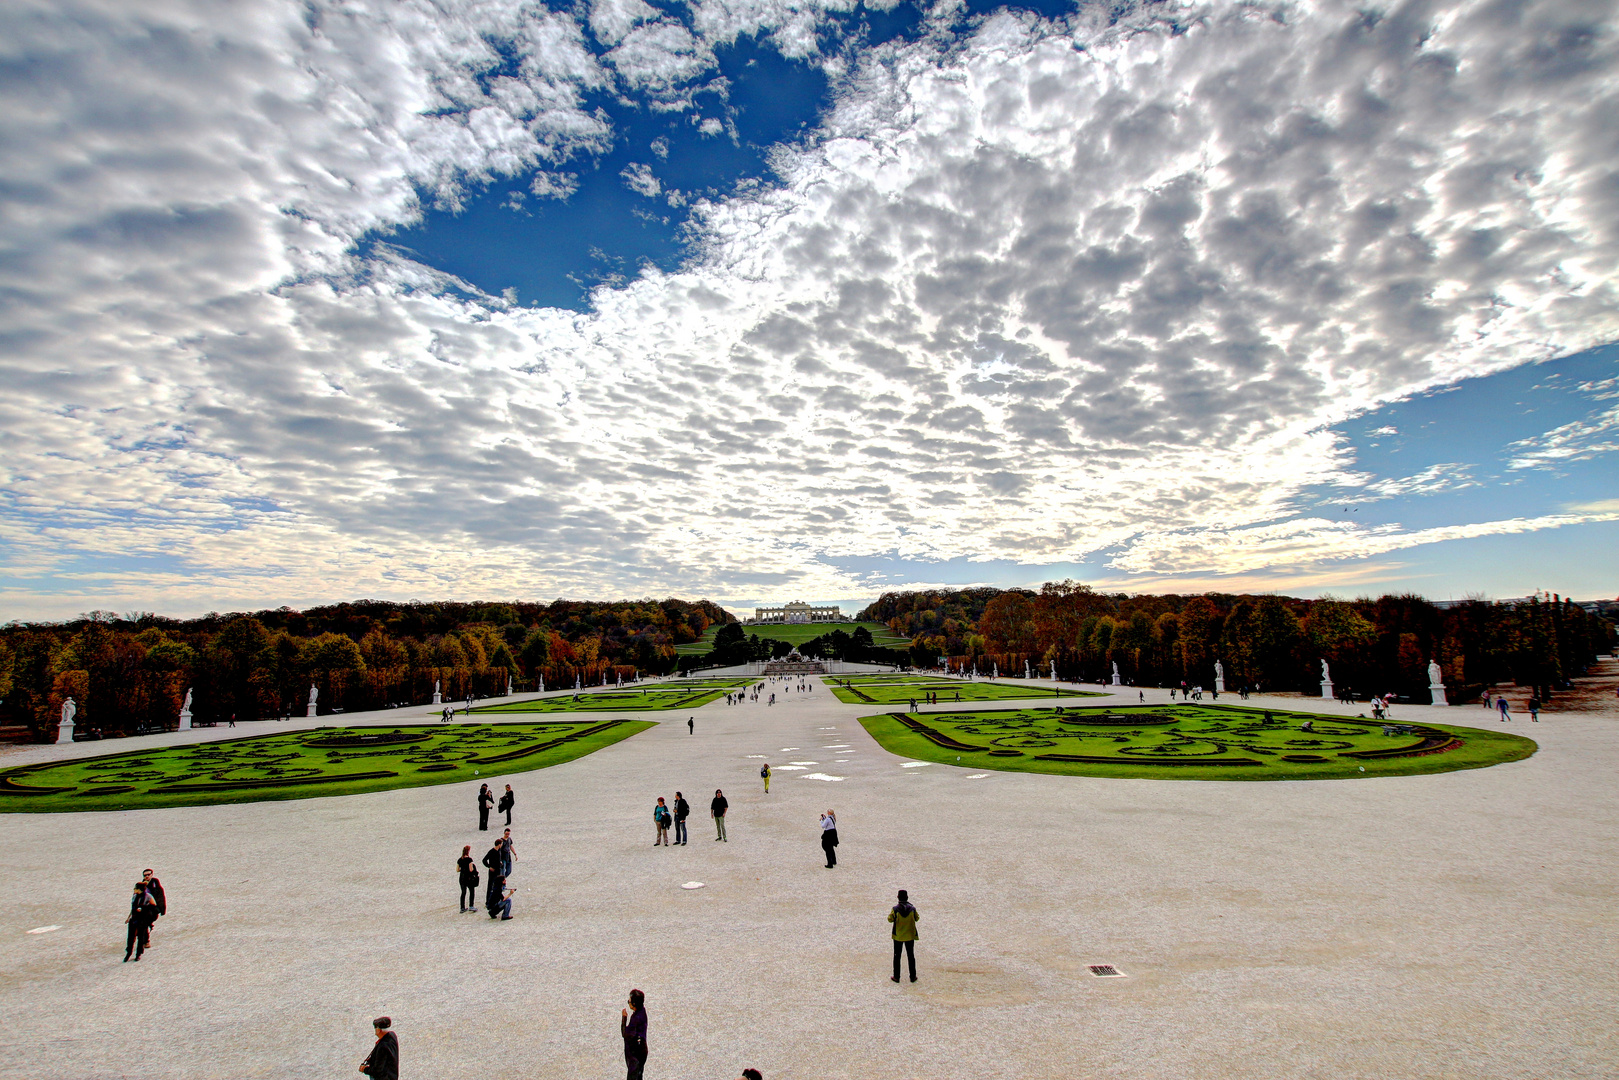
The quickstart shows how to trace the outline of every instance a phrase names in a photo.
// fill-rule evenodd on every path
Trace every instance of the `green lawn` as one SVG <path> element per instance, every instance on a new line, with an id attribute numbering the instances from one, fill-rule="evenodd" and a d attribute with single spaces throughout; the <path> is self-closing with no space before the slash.
<path id="1" fill-rule="evenodd" d="M 722 697 L 728 690 L 747 685 L 756 680 L 745 679 L 684 681 L 679 683 L 647 683 L 632 689 L 582 690 L 576 695 L 571 694 L 474 707 L 471 714 L 554 713 L 570 713 L 596 711 L 650 711 L 699 707 Z"/>
<path id="2" fill-rule="evenodd" d="M 491 778 L 553 766 L 579 758 L 656 725 L 650 721 L 610 718 L 575 721 L 488 724 L 458 722 L 400 727 L 322 728 L 116 754 L 0 770 L 0 812 L 47 812 L 136 809 L 335 796 Z"/>
<path id="3" fill-rule="evenodd" d="M 895 636 L 886 625 L 874 622 L 845 622 L 836 623 L 743 625 L 744 635 L 784 641 L 796 646 L 836 630 L 852 635 L 857 627 L 864 626 L 872 633 L 874 645 L 886 648 L 909 649 L 910 639 Z M 702 655 L 711 651 L 718 626 L 711 626 L 698 642 L 677 646 L 677 653 Z"/>
<path id="4" fill-rule="evenodd" d="M 843 676 L 829 676 L 827 680 L 840 701 L 851 704 L 908 704 L 913 698 L 921 701 L 928 692 L 938 693 L 941 703 L 1058 697 L 1067 698 L 1095 697 L 1099 694 L 1032 683 L 1022 684 L 965 681 L 923 676 L 889 676 L 880 680 L 869 677 L 850 677 L 850 686 L 838 685 L 845 681 Z"/>
<path id="5" fill-rule="evenodd" d="M 1202 704 L 1194 705 L 1021 709 L 1017 710 L 876 715 L 860 721 L 890 753 L 971 768 L 1121 778 L 1216 780 L 1274 780 L 1339 779 L 1431 773 L 1484 767 L 1531 756 L 1539 747 L 1531 740 L 1499 731 L 1429 723 L 1415 724 L 1411 733 L 1383 735 L 1382 722 L 1290 712 Z"/>

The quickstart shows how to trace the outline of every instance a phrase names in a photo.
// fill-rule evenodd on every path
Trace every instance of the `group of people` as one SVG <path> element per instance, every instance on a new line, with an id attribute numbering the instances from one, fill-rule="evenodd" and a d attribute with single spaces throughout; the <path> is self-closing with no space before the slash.
<path id="1" fill-rule="evenodd" d="M 134 883 L 129 914 L 126 918 L 126 950 L 123 958 L 124 962 L 139 961 L 146 950 L 151 947 L 151 931 L 157 920 L 166 913 L 166 895 L 159 879 L 155 877 L 153 869 L 148 868 L 143 871 L 141 880 Z"/>
<path id="2" fill-rule="evenodd" d="M 672 827 L 675 833 L 674 846 L 686 846 L 689 839 L 686 823 L 690 813 L 690 805 L 681 792 L 676 790 L 673 807 L 669 806 L 664 797 L 658 797 L 653 812 L 655 831 L 654 846 L 670 846 L 669 833 Z M 711 816 L 716 826 L 715 842 L 728 842 L 725 825 L 728 802 L 721 789 L 716 789 L 711 805 Z"/>
<path id="3" fill-rule="evenodd" d="M 488 873 L 483 905 L 491 919 L 509 920 L 512 916 L 513 898 L 516 890 L 508 884 L 517 858 L 510 826 L 516 797 L 509 784 L 497 807 L 506 814 L 506 827 L 480 861 Z M 471 851 L 471 845 L 465 845 L 456 863 L 459 886 L 459 907 L 461 914 L 478 910 L 477 893 L 481 878 Z M 495 800 L 486 783 L 480 786 L 477 800 L 480 831 L 487 831 L 489 811 Z"/>
<path id="4" fill-rule="evenodd" d="M 515 803 L 515 795 L 510 784 L 506 785 L 504 793 L 497 804 L 494 796 L 489 789 L 489 785 L 485 783 L 480 786 L 477 801 L 479 816 L 479 831 L 487 831 L 490 808 L 493 807 L 506 815 L 505 825 L 511 826 L 512 813 Z"/>

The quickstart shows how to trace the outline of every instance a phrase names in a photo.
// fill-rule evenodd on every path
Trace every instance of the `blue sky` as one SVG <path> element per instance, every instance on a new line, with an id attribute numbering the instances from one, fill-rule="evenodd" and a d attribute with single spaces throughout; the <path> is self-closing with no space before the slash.
<path id="1" fill-rule="evenodd" d="M 887 588 L 945 584 L 1031 585 L 1067 576 L 1121 591 L 1238 591 L 1615 596 L 1619 195 L 1609 179 L 1619 147 L 1619 34 L 1598 15 L 1567 4 L 1201 2 L 1037 4 L 588 0 L 568 7 L 518 0 L 408 0 L 364 10 L 332 0 L 252 0 L 206 11 L 154 6 L 5 13 L 0 305 L 6 453 L 0 480 L 0 618 L 59 617 L 94 608 L 188 613 L 373 597 L 705 596 L 739 608 L 797 598 L 856 606 Z"/>

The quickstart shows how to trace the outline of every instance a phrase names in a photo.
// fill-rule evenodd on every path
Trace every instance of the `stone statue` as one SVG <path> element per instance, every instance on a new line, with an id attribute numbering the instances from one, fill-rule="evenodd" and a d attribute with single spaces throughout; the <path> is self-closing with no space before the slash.
<path id="1" fill-rule="evenodd" d="M 513 683 L 509 675 L 507 680 L 505 696 L 512 696 Z"/>
<path id="2" fill-rule="evenodd" d="M 1121 679 L 1117 662 L 1116 661 L 1112 663 L 1112 685 L 1116 686 L 1121 685 Z"/>
<path id="3" fill-rule="evenodd" d="M 312 682 L 306 708 L 306 717 L 315 717 L 317 713 L 318 686 Z"/>
<path id="4" fill-rule="evenodd" d="M 1324 699 L 1335 698 L 1334 688 L 1330 678 L 1330 672 L 1328 663 L 1324 658 L 1320 661 L 1321 671 L 1321 695 Z"/>
<path id="5" fill-rule="evenodd" d="M 435 680 L 432 702 L 435 705 L 442 705 L 441 683 L 440 680 Z"/>
<path id="6" fill-rule="evenodd" d="M 539 677 L 539 692 L 543 693 L 545 690 L 543 673 Z"/>
<path id="7" fill-rule="evenodd" d="M 74 721 L 77 711 L 77 705 L 72 697 L 68 697 L 62 705 L 57 739 L 58 743 L 72 743 L 74 734 Z"/>
<path id="8" fill-rule="evenodd" d="M 191 709 L 193 698 L 193 688 L 188 688 L 178 716 L 178 730 L 189 730 L 192 726 L 192 713 Z"/>
<path id="9" fill-rule="evenodd" d="M 1225 692 L 1224 671 L 1222 663 L 1218 659 L 1214 662 L 1215 680 L 1215 695 Z"/>
<path id="10" fill-rule="evenodd" d="M 1325 683 L 1330 683 L 1330 673 L 1328 663 L 1324 658 L 1320 661 L 1321 675 L 1321 680 Z"/>
<path id="11" fill-rule="evenodd" d="M 1055 668 L 1055 663 L 1053 659 L 1050 663 L 1050 677 L 1052 681 L 1057 681 L 1057 674 Z"/>
<path id="12" fill-rule="evenodd" d="M 1025 679 L 1032 679 L 1032 674 L 1030 662 L 1026 660 L 1025 667 Z"/>
<path id="13" fill-rule="evenodd" d="M 1441 685 L 1443 684 L 1441 667 L 1437 662 L 1431 661 L 1427 668 L 1430 686 Z"/>
<path id="14" fill-rule="evenodd" d="M 998 679 L 998 662 L 992 662 L 992 680 Z"/>
<path id="15" fill-rule="evenodd" d="M 1447 693 L 1443 683 L 1441 667 L 1436 661 L 1429 661 L 1428 672 L 1430 687 L 1431 705 L 1442 706 L 1448 705 Z"/>

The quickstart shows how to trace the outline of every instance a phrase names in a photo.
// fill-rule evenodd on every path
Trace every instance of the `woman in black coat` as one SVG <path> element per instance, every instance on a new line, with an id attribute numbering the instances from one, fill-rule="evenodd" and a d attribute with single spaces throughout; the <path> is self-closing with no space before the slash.
<path id="1" fill-rule="evenodd" d="M 459 897 L 461 912 L 476 911 L 476 889 L 479 884 L 479 876 L 473 859 L 470 855 L 470 844 L 463 847 L 463 854 L 457 861 L 459 876 L 460 893 Z"/>
<path id="2" fill-rule="evenodd" d="M 839 843 L 835 813 L 832 809 L 828 809 L 821 816 L 821 845 L 826 857 L 826 868 L 832 868 L 836 865 L 837 859 L 835 850 Z"/>

